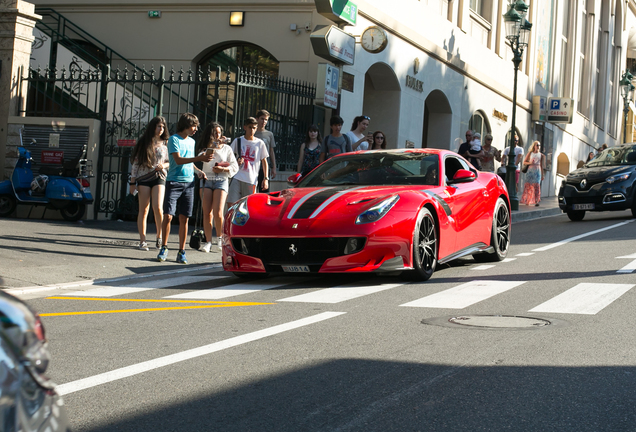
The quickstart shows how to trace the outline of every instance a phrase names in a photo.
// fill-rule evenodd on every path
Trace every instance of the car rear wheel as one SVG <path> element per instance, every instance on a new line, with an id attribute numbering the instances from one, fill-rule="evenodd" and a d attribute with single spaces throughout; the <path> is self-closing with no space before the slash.
<path id="1" fill-rule="evenodd" d="M 511 225 L 510 212 L 503 199 L 499 198 L 496 203 L 493 214 L 491 238 L 490 242 L 493 252 L 477 254 L 473 256 L 476 261 L 483 262 L 496 262 L 501 261 L 506 258 L 510 243 Z"/>
<path id="2" fill-rule="evenodd" d="M 408 280 L 419 281 L 426 281 L 431 277 L 435 270 L 437 263 L 437 255 L 438 247 L 436 222 L 430 211 L 426 208 L 422 208 L 419 213 L 415 227 L 413 239 L 413 263 L 414 269 L 402 273 L 403 277 Z"/>
<path id="3" fill-rule="evenodd" d="M 583 220 L 584 217 L 586 212 L 583 210 L 568 210 L 567 213 L 568 216 L 571 221 L 579 221 Z"/>

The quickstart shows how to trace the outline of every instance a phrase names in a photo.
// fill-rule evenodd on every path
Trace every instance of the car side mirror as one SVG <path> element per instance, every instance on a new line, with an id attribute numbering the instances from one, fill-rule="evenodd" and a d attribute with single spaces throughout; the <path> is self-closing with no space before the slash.
<path id="1" fill-rule="evenodd" d="M 299 172 L 288 177 L 287 181 L 290 186 L 294 186 L 301 180 L 302 176 Z"/>
<path id="2" fill-rule="evenodd" d="M 461 169 L 455 172 L 452 180 L 447 183 L 451 184 L 464 183 L 475 181 L 476 177 L 475 173 L 469 170 Z"/>

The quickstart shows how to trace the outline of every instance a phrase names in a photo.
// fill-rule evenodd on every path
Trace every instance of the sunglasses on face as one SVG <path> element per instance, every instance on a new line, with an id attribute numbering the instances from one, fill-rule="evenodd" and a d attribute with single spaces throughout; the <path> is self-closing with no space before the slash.
<path id="1" fill-rule="evenodd" d="M 386 138 L 382 136 L 377 136 L 374 138 L 383 140 Z"/>

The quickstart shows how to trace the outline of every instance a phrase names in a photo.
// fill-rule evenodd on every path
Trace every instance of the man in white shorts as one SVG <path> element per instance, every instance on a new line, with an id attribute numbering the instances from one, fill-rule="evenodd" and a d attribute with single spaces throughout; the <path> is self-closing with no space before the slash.
<path id="1" fill-rule="evenodd" d="M 257 120 L 253 117 L 249 117 L 244 123 L 243 127 L 245 135 L 234 140 L 231 145 L 232 149 L 236 156 L 239 167 L 238 173 L 233 177 L 229 187 L 228 198 L 228 206 L 231 206 L 242 198 L 254 193 L 258 180 L 258 175 L 261 164 L 263 165 L 263 172 L 269 173 L 267 158 L 269 155 L 267 147 L 265 143 L 254 135 L 258 126 Z M 263 177 L 261 189 L 269 189 L 269 177 Z"/>

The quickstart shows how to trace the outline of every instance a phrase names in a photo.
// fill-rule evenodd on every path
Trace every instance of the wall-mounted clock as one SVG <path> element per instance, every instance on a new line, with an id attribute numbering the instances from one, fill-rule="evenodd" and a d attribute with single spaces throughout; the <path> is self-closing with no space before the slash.
<path id="1" fill-rule="evenodd" d="M 378 53 L 384 50 L 388 43 L 388 36 L 385 30 L 377 26 L 370 26 L 364 30 L 361 36 L 361 44 L 363 48 L 367 51 L 371 53 Z"/>

